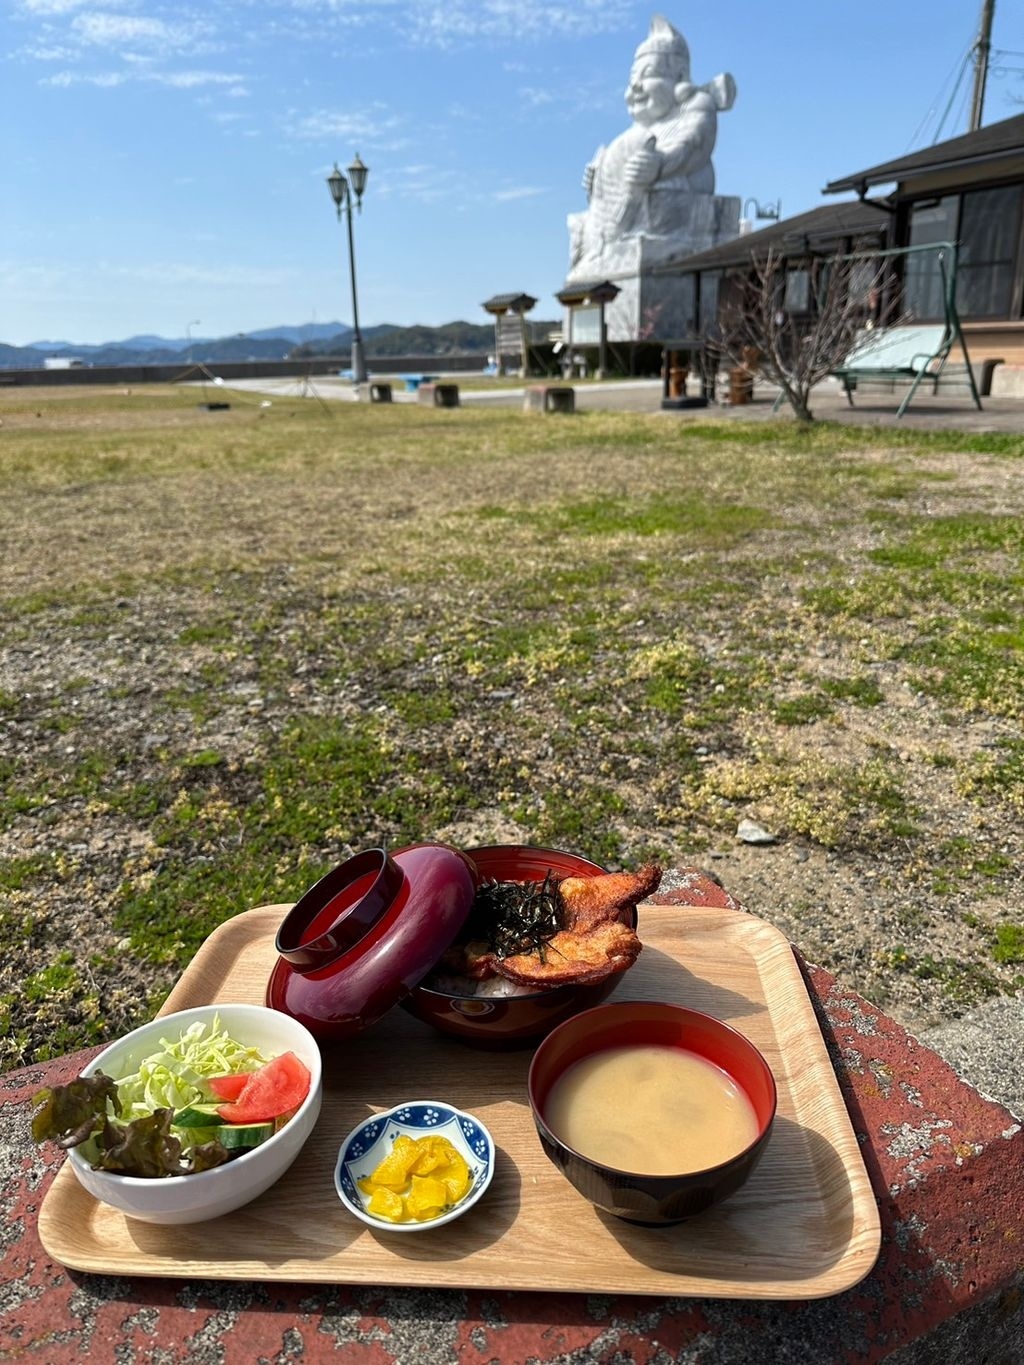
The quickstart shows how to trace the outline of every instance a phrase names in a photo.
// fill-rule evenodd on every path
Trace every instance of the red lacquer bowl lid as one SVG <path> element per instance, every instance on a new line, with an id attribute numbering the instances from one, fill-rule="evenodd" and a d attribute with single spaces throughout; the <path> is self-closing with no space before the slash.
<path id="1" fill-rule="evenodd" d="M 341 1039 L 355 1036 L 377 1021 L 422 980 L 460 931 L 473 903 L 479 875 L 467 855 L 447 845 L 426 842 L 387 853 L 380 849 L 363 852 L 336 868 L 302 896 L 282 922 L 275 943 L 279 956 L 268 983 L 265 1003 L 297 1019 L 318 1038 Z"/>

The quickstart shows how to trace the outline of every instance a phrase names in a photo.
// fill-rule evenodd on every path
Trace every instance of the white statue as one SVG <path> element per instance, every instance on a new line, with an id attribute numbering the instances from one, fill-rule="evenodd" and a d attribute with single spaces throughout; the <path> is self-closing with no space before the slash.
<path id="1" fill-rule="evenodd" d="M 641 235 L 664 239 L 687 233 L 693 210 L 687 203 L 694 195 L 714 196 L 715 180 L 711 157 L 716 142 L 718 113 L 731 108 L 737 91 L 732 75 L 721 74 L 702 87 L 690 83 L 690 54 L 683 36 L 661 16 L 654 17 L 647 38 L 637 47 L 624 99 L 634 124 L 595 154 L 585 171 L 584 185 L 589 201 L 587 211 L 569 216 L 571 244 L 570 281 L 601 278 L 624 266 L 623 245 Z"/>

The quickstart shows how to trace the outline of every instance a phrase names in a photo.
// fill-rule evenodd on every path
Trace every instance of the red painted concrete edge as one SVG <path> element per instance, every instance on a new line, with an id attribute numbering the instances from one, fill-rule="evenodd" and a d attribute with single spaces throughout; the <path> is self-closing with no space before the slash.
<path id="1" fill-rule="evenodd" d="M 914 1340 L 935 1325 L 1016 1283 L 1024 1273 L 1024 1136 L 1016 1117 L 963 1082 L 948 1064 L 877 1009 L 819 968 L 810 967 L 796 954 L 803 969 L 880 1208 L 883 1236 L 880 1258 L 871 1278 L 874 1287 L 883 1284 L 885 1307 L 877 1316 L 880 1334 Z"/>

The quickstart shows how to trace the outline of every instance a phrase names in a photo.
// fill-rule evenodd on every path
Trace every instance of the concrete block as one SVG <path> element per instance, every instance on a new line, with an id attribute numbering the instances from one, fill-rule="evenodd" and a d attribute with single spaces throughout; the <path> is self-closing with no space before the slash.
<path id="1" fill-rule="evenodd" d="M 990 381 L 990 392 L 992 397 L 1006 397 L 1019 398 L 1024 397 L 1024 364 L 1008 363 L 1000 363 L 993 366 Z"/>
<path id="2" fill-rule="evenodd" d="M 419 403 L 439 407 L 451 408 L 460 406 L 460 398 L 458 385 L 453 383 L 440 383 L 421 383 L 417 391 L 417 399 Z"/>
<path id="3" fill-rule="evenodd" d="M 551 413 L 549 412 L 570 413 L 575 412 L 575 389 L 569 386 L 535 385 L 526 387 L 524 395 L 524 411 Z"/>

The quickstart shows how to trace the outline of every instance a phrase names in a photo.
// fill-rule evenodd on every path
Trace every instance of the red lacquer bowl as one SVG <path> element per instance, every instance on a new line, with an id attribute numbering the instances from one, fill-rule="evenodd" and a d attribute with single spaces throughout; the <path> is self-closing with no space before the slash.
<path id="1" fill-rule="evenodd" d="M 767 1144 L 776 1113 L 777 1095 L 773 1074 L 761 1053 L 737 1030 L 706 1014 L 677 1005 L 646 1001 L 611 1002 L 577 1015 L 549 1034 L 537 1048 L 529 1070 L 528 1091 L 536 1129 L 546 1155 L 580 1193 L 601 1210 L 631 1222 L 657 1226 L 677 1223 L 713 1207 L 740 1189 L 753 1172 Z M 571 1148 L 547 1125 L 546 1106 L 554 1084 L 574 1063 L 605 1049 L 652 1044 L 680 1048 L 705 1058 L 729 1075 L 751 1102 L 757 1119 L 757 1135 L 745 1150 L 708 1169 L 676 1175 L 650 1175 L 607 1167 Z"/>
<path id="2" fill-rule="evenodd" d="M 531 1046 L 563 1021 L 605 999 L 623 977 L 621 972 L 599 982 L 586 985 L 562 986 L 525 995 L 498 998 L 460 995 L 420 983 L 402 1002 L 403 1008 L 443 1033 L 479 1047 L 497 1049 Z M 466 850 L 482 878 L 498 881 L 542 881 L 549 871 L 559 878 L 595 876 L 607 870 L 588 859 L 563 851 L 531 846 L 492 845 Z M 637 913 L 633 909 L 627 922 L 636 929 Z"/>
<path id="3" fill-rule="evenodd" d="M 478 880 L 473 864 L 459 851 L 442 844 L 424 842 L 387 854 L 380 849 L 363 852 L 336 868 L 302 896 L 282 922 L 275 940 L 279 958 L 267 985 L 266 1004 L 297 1019 L 318 1039 L 338 1040 L 356 1036 L 377 1021 L 420 981 L 455 937 L 469 913 Z"/>

